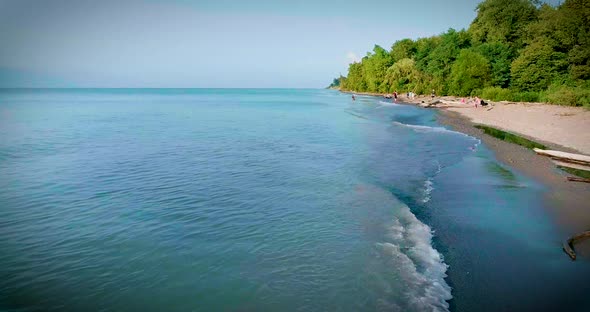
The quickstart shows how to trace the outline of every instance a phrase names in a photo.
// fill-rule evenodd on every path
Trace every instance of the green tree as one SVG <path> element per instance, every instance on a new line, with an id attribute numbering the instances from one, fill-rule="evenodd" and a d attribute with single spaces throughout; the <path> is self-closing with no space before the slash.
<path id="1" fill-rule="evenodd" d="M 527 25 L 537 19 L 537 10 L 533 2 L 529 0 L 486 0 L 477 5 L 477 16 L 471 24 L 469 30 L 475 42 L 482 43 L 488 42 L 492 43 L 497 42 L 508 44 L 517 49 L 522 48 Z"/>
<path id="2" fill-rule="evenodd" d="M 516 53 L 506 44 L 497 42 L 495 43 L 485 43 L 477 46 L 475 51 L 487 58 L 491 66 L 491 85 L 505 88 L 509 87 L 511 78 L 510 68 Z"/>
<path id="3" fill-rule="evenodd" d="M 391 66 L 387 71 L 385 79 L 387 83 L 390 87 L 388 91 L 390 92 L 397 91 L 401 92 L 408 91 L 414 91 L 416 86 L 420 79 L 420 73 L 417 69 L 415 65 L 415 61 L 409 58 L 405 58 L 398 61 Z"/>
<path id="4" fill-rule="evenodd" d="M 449 91 L 454 94 L 462 96 L 470 95 L 473 90 L 482 88 L 488 85 L 490 81 L 491 68 L 487 58 L 480 54 L 471 50 L 466 49 L 461 51 L 456 61 L 452 66 L 452 72 L 451 70 Z"/>
<path id="5" fill-rule="evenodd" d="M 567 54 L 555 51 L 551 44 L 550 40 L 546 38 L 541 38 L 529 45 L 523 50 L 521 54 L 511 65 L 512 82 L 512 86 L 520 91 L 540 91 L 545 89 L 555 80 L 563 79 L 563 73 L 565 73 L 568 65 L 567 60 Z"/>
<path id="6" fill-rule="evenodd" d="M 447 32 L 441 35 L 441 41 L 439 45 L 434 48 L 430 54 L 426 57 L 427 61 L 427 66 L 425 72 L 433 77 L 433 88 L 440 94 L 445 94 L 448 92 L 447 84 L 445 83 L 446 79 L 450 73 L 452 64 L 458 56 L 461 49 L 468 48 L 470 45 L 470 37 L 467 32 L 463 31 L 458 32 L 453 29 L 449 29 Z"/>
<path id="7" fill-rule="evenodd" d="M 348 75 L 344 82 L 343 81 L 342 89 L 345 90 L 362 91 L 366 91 L 366 82 L 364 78 L 363 73 L 362 63 L 358 62 L 349 64 L 349 68 Z"/>
<path id="8" fill-rule="evenodd" d="M 378 45 L 374 45 L 373 54 L 369 53 L 365 59 L 363 59 L 363 64 L 364 74 L 367 84 L 368 91 L 375 92 L 385 92 L 387 88 L 387 85 L 382 85 L 384 81 L 385 76 L 387 69 L 394 63 L 389 53 L 384 49 Z"/>
<path id="9" fill-rule="evenodd" d="M 421 38 L 417 40 L 415 44 L 416 50 L 415 55 L 416 65 L 419 70 L 425 72 L 428 66 L 429 59 L 428 57 L 432 52 L 435 49 L 441 44 L 441 37 L 437 36 L 426 38 Z"/>
<path id="10" fill-rule="evenodd" d="M 539 20 L 528 27 L 529 38 L 527 39 L 530 45 L 540 40 L 544 43 L 548 43 L 552 48 L 556 52 L 567 54 L 568 68 L 569 78 L 574 80 L 590 78 L 590 2 L 586 0 L 569 0 L 564 2 L 561 6 L 554 8 L 548 5 L 543 5 L 539 11 Z"/>
<path id="11" fill-rule="evenodd" d="M 403 39 L 395 42 L 392 46 L 390 54 L 393 60 L 397 62 L 398 61 L 407 58 L 413 58 L 417 51 L 416 43 L 410 39 Z"/>

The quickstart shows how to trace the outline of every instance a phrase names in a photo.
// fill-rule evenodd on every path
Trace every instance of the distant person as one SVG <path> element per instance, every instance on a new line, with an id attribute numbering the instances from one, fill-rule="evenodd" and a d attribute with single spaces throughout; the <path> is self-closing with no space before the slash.
<path id="1" fill-rule="evenodd" d="M 474 105 L 476 109 L 477 108 L 479 103 L 480 103 L 481 100 L 480 99 L 478 96 L 476 96 L 474 101 Z"/>
<path id="2" fill-rule="evenodd" d="M 396 90 L 393 95 L 394 97 L 394 101 L 397 102 L 397 100 L 398 94 Z"/>
<path id="3" fill-rule="evenodd" d="M 432 89 L 431 96 L 433 99 L 435 96 L 435 91 L 436 90 Z"/>
<path id="4" fill-rule="evenodd" d="M 352 94 L 352 100 L 355 101 L 355 96 L 356 95 Z"/>

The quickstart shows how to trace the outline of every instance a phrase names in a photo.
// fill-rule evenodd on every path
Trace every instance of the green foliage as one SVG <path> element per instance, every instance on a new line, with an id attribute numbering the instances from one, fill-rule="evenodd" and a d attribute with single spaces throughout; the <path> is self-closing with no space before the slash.
<path id="1" fill-rule="evenodd" d="M 397 61 L 408 58 L 413 58 L 417 51 L 417 44 L 410 39 L 402 39 L 402 40 L 395 42 L 392 46 L 390 54 L 393 60 Z"/>
<path id="2" fill-rule="evenodd" d="M 512 96 L 509 100 L 517 102 L 539 102 L 540 100 L 540 96 L 539 92 L 529 91 L 527 92 L 512 92 Z"/>
<path id="3" fill-rule="evenodd" d="M 474 41 L 481 43 L 492 42 L 506 43 L 517 49 L 522 47 L 525 35 L 526 27 L 529 23 L 537 19 L 537 10 L 532 2 L 528 0 L 485 0 L 479 4 L 477 8 L 478 12 L 477 16 L 470 26 L 469 31 L 472 34 Z"/>
<path id="4" fill-rule="evenodd" d="M 348 75 L 345 81 L 343 81 L 342 88 L 343 90 L 366 91 L 367 87 L 367 84 L 363 75 L 362 63 L 351 63 L 349 67 Z"/>
<path id="5" fill-rule="evenodd" d="M 590 109 L 590 88 L 578 87 L 573 87 L 565 85 L 552 85 L 543 93 L 542 100 L 549 103 L 553 104 L 571 106 L 584 106 Z"/>
<path id="6" fill-rule="evenodd" d="M 510 70 L 511 64 L 515 56 L 513 49 L 505 43 L 494 42 L 496 43 L 485 43 L 476 47 L 475 51 L 486 57 L 490 63 L 491 67 L 491 85 L 506 88 L 510 85 Z"/>
<path id="7" fill-rule="evenodd" d="M 367 91 L 374 92 L 387 92 L 387 85 L 383 84 L 385 76 L 387 70 L 393 63 L 391 56 L 386 50 L 376 44 L 373 50 L 373 54 L 368 54 L 366 58 L 363 59 L 364 68 L 364 76 L 366 77 L 367 87 Z"/>
<path id="8" fill-rule="evenodd" d="M 415 40 L 405 39 L 395 42 L 389 52 L 378 45 L 359 62 L 350 64 L 347 77 L 338 78 L 339 87 L 344 90 L 377 92 L 410 91 L 428 95 L 433 88 L 438 95 L 479 95 L 491 100 L 525 101 L 530 102 L 543 101 L 565 105 L 590 106 L 590 0 L 567 0 L 555 7 L 532 0 L 485 0 L 478 5 L 477 15 L 468 29 L 458 31 L 451 29 L 440 35 Z M 336 79 L 332 85 L 337 85 Z"/>
<path id="9" fill-rule="evenodd" d="M 330 84 L 328 88 L 339 88 L 344 78 L 345 77 L 340 76 L 339 78 L 334 78 L 332 83 Z"/>
<path id="10" fill-rule="evenodd" d="M 405 58 L 398 61 L 388 68 L 386 75 L 386 82 L 391 88 L 386 92 L 400 91 L 398 92 L 414 91 L 417 84 L 420 80 L 420 73 L 416 68 L 414 60 L 407 58 Z"/>
<path id="11" fill-rule="evenodd" d="M 427 57 L 426 73 L 431 75 L 436 79 L 433 87 L 437 93 L 447 93 L 448 86 L 444 82 L 450 74 L 452 65 L 458 56 L 462 48 L 468 48 L 470 45 L 469 35 L 464 31 L 457 32 L 453 29 L 449 29 L 447 32 L 441 35 L 441 41 L 439 45 L 435 47 Z"/>
<path id="12" fill-rule="evenodd" d="M 567 55 L 563 53 L 555 51 L 547 40 L 538 40 L 525 48 L 517 59 L 515 59 L 511 66 L 512 82 L 512 86 L 521 91 L 539 91 L 547 88 L 553 81 L 563 77 L 566 72 L 568 63 L 566 59 Z"/>
<path id="13" fill-rule="evenodd" d="M 494 101 L 504 101 L 504 100 L 508 101 L 512 100 L 514 96 L 512 91 L 511 90 L 498 87 L 486 87 L 488 88 L 484 88 L 481 92 L 481 98 L 482 98 Z"/>
<path id="14" fill-rule="evenodd" d="M 488 60 L 482 55 L 470 50 L 465 49 L 461 51 L 459 56 L 452 66 L 452 71 L 450 77 L 450 84 L 449 91 L 454 94 L 462 96 L 470 95 L 473 90 L 481 88 L 490 82 L 490 66 Z"/>
<path id="15" fill-rule="evenodd" d="M 495 137 L 501 140 L 520 145 L 530 149 L 536 148 L 543 149 L 547 149 L 544 145 L 527 139 L 509 132 L 508 132 L 491 127 L 482 125 L 476 125 L 475 127 L 483 130 L 487 134 Z"/>

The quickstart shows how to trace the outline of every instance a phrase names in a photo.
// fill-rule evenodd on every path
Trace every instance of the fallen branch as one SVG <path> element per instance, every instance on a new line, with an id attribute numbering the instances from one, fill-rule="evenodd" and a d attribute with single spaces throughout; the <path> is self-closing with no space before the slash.
<path id="1" fill-rule="evenodd" d="M 584 239 L 590 238 L 590 231 L 586 231 L 579 234 L 575 235 L 571 237 L 563 243 L 563 249 L 565 253 L 569 255 L 572 260 L 576 260 L 576 254 L 574 248 L 574 244 Z"/>

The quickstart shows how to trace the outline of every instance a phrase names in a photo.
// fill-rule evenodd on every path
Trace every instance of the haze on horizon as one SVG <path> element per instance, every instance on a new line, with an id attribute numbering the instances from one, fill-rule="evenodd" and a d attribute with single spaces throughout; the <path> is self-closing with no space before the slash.
<path id="1" fill-rule="evenodd" d="M 450 28 L 467 28 L 476 14 L 475 9 L 480 0 L 453 0 L 448 2 L 432 0 L 398 1 L 377 0 L 373 1 L 317 0 L 283 1 L 262 0 L 244 1 L 219 0 L 215 1 L 184 0 L 88 1 L 64 0 L 50 1 L 18 0 L 0 0 L 0 87 L 238 87 L 247 88 L 258 87 L 323 88 L 335 77 L 346 73 L 349 63 L 362 57 L 376 43 L 387 49 L 398 39 L 426 37 L 439 34 Z"/>

